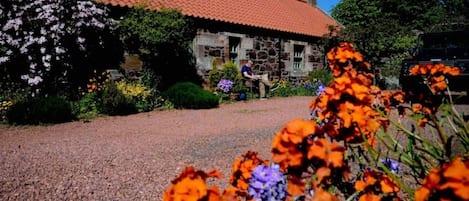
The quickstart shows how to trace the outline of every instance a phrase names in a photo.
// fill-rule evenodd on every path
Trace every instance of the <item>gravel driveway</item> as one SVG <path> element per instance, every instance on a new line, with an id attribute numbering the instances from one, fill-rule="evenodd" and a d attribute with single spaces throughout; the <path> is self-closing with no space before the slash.
<path id="1" fill-rule="evenodd" d="M 225 188 L 234 159 L 249 150 L 258 151 L 263 159 L 270 159 L 271 140 L 275 132 L 282 128 L 286 122 L 296 117 L 309 118 L 308 108 L 312 97 L 291 97 L 289 98 L 274 98 L 265 101 L 253 100 L 222 105 L 218 108 L 206 110 L 184 110 L 156 111 L 127 116 L 103 117 L 96 119 L 89 123 L 73 122 L 56 125 L 43 126 L 10 127 L 0 124 L 0 200 L 161 200 L 163 191 L 169 186 L 171 180 L 188 164 L 205 171 L 217 169 L 223 173 L 224 179 L 211 182 Z"/>

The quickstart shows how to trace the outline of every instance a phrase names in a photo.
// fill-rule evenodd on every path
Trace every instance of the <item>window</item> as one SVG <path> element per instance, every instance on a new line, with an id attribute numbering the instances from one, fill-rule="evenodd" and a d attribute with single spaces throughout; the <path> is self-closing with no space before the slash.
<path id="1" fill-rule="evenodd" d="M 294 49 L 293 64 L 293 70 L 296 71 L 302 71 L 303 69 L 303 60 L 304 50 L 304 46 L 300 45 L 294 45 Z"/>
<path id="2" fill-rule="evenodd" d="M 238 60 L 238 54 L 240 42 L 240 38 L 238 37 L 229 37 L 229 50 L 230 52 L 229 57 L 230 61 L 238 65 L 239 64 Z"/>

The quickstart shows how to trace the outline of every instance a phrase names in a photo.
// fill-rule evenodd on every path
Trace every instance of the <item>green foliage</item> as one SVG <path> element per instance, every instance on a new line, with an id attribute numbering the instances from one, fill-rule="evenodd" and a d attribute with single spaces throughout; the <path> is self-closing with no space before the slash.
<path id="1" fill-rule="evenodd" d="M 152 74 L 144 71 L 142 81 L 138 80 L 122 80 L 115 82 L 107 82 L 103 83 L 103 90 L 91 90 L 73 104 L 74 108 L 74 114 L 80 119 L 89 120 L 94 118 L 101 113 L 113 115 L 124 115 L 133 113 L 150 111 L 156 108 L 169 109 L 173 108 L 172 103 L 167 100 L 163 99 L 156 89 L 156 86 L 152 88 L 145 83 L 153 83 L 156 85 L 156 81 L 149 81 Z"/>
<path id="2" fill-rule="evenodd" d="M 28 93 L 29 89 L 28 87 L 24 88 L 21 89 L 20 85 L 14 82 L 9 82 L 5 80 L 3 80 L 0 76 L 0 122 L 6 120 L 6 116 L 7 112 L 11 106 L 15 103 L 20 101 L 25 100 L 26 97 Z"/>
<path id="3" fill-rule="evenodd" d="M 331 13 L 332 17 L 341 23 L 344 27 L 335 37 L 341 37 L 334 42 L 347 41 L 353 41 L 359 51 L 363 53 L 372 66 L 386 69 L 382 71 L 384 76 L 399 74 L 399 67 L 394 64 L 397 62 L 382 63 L 382 59 L 384 58 L 393 60 L 407 53 L 409 48 L 415 47 L 418 32 L 427 32 L 443 30 L 467 29 L 467 2 L 460 0 L 448 0 L 444 1 L 434 0 L 427 1 L 411 0 L 372 0 L 368 1 L 354 0 L 341 1 L 333 8 Z M 329 44 L 331 40 L 325 42 L 327 47 L 332 47 L 337 44 Z M 331 39 L 334 35 L 328 35 L 327 38 Z"/>
<path id="4" fill-rule="evenodd" d="M 152 70 L 159 79 L 158 89 L 163 90 L 177 82 L 188 81 L 198 84 L 202 83 L 201 77 L 197 74 L 195 58 L 190 50 L 190 44 L 195 34 L 195 30 L 190 19 L 186 18 L 177 10 L 165 10 L 157 11 L 145 10 L 143 7 L 131 9 L 119 24 L 119 29 L 127 50 L 132 53 L 138 53 L 144 64 L 144 67 Z"/>
<path id="5" fill-rule="evenodd" d="M 6 120 L 6 116 L 7 112 L 14 103 L 10 100 L 2 100 L 4 101 L 0 101 L 0 122 Z"/>
<path id="6" fill-rule="evenodd" d="M 148 10 L 142 7 L 137 7 L 130 10 L 121 22 L 119 22 L 119 27 L 122 35 L 127 45 L 137 45 L 137 47 L 128 47 L 131 48 L 147 48 L 141 52 L 150 54 L 152 49 L 152 45 L 160 46 L 169 43 L 174 44 L 178 44 L 181 46 L 187 46 L 192 39 L 193 35 L 193 31 L 185 17 L 177 10 L 172 9 L 170 10 L 166 9 L 156 12 L 157 11 Z M 136 41 L 127 41 L 133 39 Z"/>
<path id="7" fill-rule="evenodd" d="M 216 64 L 216 60 L 214 58 L 212 61 L 212 68 L 208 75 L 208 77 L 210 85 L 211 88 L 214 89 L 218 86 L 217 85 L 222 78 L 223 74 L 222 73 L 218 68 Z"/>
<path id="8" fill-rule="evenodd" d="M 330 71 L 329 71 L 325 69 L 317 69 L 319 70 L 314 70 L 309 73 L 308 75 L 308 79 L 310 82 L 314 82 L 319 81 L 323 83 L 324 85 L 328 85 L 332 82 L 333 78 L 333 76 Z"/>
<path id="9" fill-rule="evenodd" d="M 154 90 L 144 85 L 141 81 L 136 81 L 122 80 L 115 83 L 117 87 L 117 88 L 126 98 L 131 100 L 132 103 L 134 103 L 136 108 L 138 112 L 144 112 L 149 111 L 153 109 L 152 101 L 155 97 L 155 95 Z"/>
<path id="10" fill-rule="evenodd" d="M 105 114 L 114 115 L 125 115 L 137 113 L 138 111 L 136 107 L 135 103 L 131 98 L 126 96 L 120 91 L 115 83 L 107 83 L 103 92 L 102 99 L 103 111 Z"/>
<path id="11" fill-rule="evenodd" d="M 224 63 L 222 69 L 220 70 L 217 68 L 215 58 L 212 62 L 212 69 L 209 73 L 209 81 L 210 85 L 213 89 L 217 88 L 217 84 L 221 81 L 219 80 L 225 79 L 229 80 L 233 82 L 233 88 L 229 91 L 238 93 L 241 92 L 245 92 L 248 90 L 247 89 L 242 81 L 242 77 L 240 73 L 240 71 L 235 63 L 231 62 Z"/>
<path id="12" fill-rule="evenodd" d="M 240 71 L 235 63 L 231 62 L 228 62 L 223 64 L 222 73 L 222 78 L 230 80 L 234 82 L 238 79 L 238 75 L 240 74 Z"/>
<path id="13" fill-rule="evenodd" d="M 169 88 L 168 90 L 163 92 L 163 96 L 173 103 L 175 108 L 200 109 L 205 109 L 218 107 L 219 103 L 219 98 L 215 95 L 210 92 L 205 90 L 199 86 L 189 82 L 184 82 L 180 83 L 177 83 Z"/>
<path id="14" fill-rule="evenodd" d="M 235 63 L 231 62 L 223 63 L 222 74 L 223 79 L 227 79 L 232 81 L 233 82 L 233 86 L 231 90 L 229 91 L 236 93 L 241 93 L 249 91 L 243 82 L 242 76 L 240 72 L 240 70 Z"/>
<path id="15" fill-rule="evenodd" d="M 317 82 L 303 81 L 295 83 L 290 82 L 285 80 L 281 80 L 283 81 L 278 82 L 279 88 L 274 91 L 268 93 L 272 96 L 282 97 L 299 96 L 315 96 L 317 92 L 318 88 Z"/>
<path id="16" fill-rule="evenodd" d="M 53 96 L 43 97 L 29 99 L 17 102 L 7 111 L 7 119 L 10 124 L 16 124 L 21 125 L 28 124 L 51 123 L 60 123 L 69 121 L 73 120 L 71 105 L 68 101 L 61 97 Z"/>
<path id="17" fill-rule="evenodd" d="M 233 88 L 231 90 L 232 92 L 237 93 L 244 93 L 248 91 L 248 89 L 242 82 L 241 80 L 240 82 L 236 82 L 233 86 Z"/>
<path id="18" fill-rule="evenodd" d="M 77 101 L 72 104 L 73 113 L 78 119 L 89 120 L 93 119 L 97 116 L 99 112 L 98 108 L 99 102 L 96 91 L 92 93 L 88 93 L 84 95 L 81 99 Z"/>

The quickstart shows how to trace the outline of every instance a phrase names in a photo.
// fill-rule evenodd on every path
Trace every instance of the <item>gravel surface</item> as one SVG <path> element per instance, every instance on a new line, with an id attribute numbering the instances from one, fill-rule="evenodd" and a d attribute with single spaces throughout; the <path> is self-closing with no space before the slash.
<path id="1" fill-rule="evenodd" d="M 265 101 L 255 100 L 222 105 L 218 108 L 206 110 L 184 110 L 156 111 L 127 116 L 103 117 L 98 118 L 89 123 L 75 122 L 46 126 L 11 127 L 0 124 L 0 200 L 161 200 L 163 192 L 169 185 L 171 180 L 180 173 L 185 166 L 192 165 L 199 169 L 206 171 L 217 169 L 223 173 L 224 179 L 210 182 L 224 188 L 227 184 L 233 160 L 249 150 L 258 151 L 262 159 L 270 159 L 271 140 L 274 134 L 293 118 L 309 118 L 308 108 L 312 97 L 292 97 L 288 98 L 273 98 Z"/>

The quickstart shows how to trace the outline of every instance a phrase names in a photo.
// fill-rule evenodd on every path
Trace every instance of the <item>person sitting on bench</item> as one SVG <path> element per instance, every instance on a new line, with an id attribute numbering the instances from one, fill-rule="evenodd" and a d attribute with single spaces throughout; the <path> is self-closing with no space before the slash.
<path id="1" fill-rule="evenodd" d="M 241 69 L 241 73 L 243 78 L 243 81 L 246 87 L 251 88 L 255 86 L 259 86 L 259 96 L 261 100 L 266 100 L 266 92 L 265 87 L 268 86 L 271 92 L 279 87 L 273 84 L 269 81 L 267 76 L 262 76 L 254 75 L 254 74 L 251 68 L 253 63 L 250 59 L 246 64 L 243 65 Z"/>

